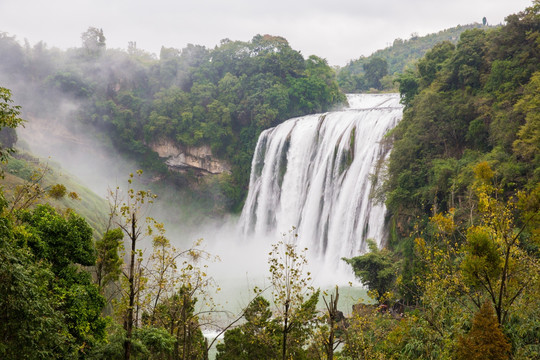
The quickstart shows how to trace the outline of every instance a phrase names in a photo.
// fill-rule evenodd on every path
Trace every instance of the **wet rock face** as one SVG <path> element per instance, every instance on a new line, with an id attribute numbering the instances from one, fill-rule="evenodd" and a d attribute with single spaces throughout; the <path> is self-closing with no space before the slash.
<path id="1" fill-rule="evenodd" d="M 177 145 L 171 141 L 166 140 L 162 140 L 149 145 L 162 158 L 167 158 L 165 162 L 171 170 L 180 171 L 193 170 L 201 175 L 220 174 L 225 172 L 229 174 L 231 170 L 229 164 L 223 160 L 214 157 L 209 146 L 205 145 L 194 147 Z"/>

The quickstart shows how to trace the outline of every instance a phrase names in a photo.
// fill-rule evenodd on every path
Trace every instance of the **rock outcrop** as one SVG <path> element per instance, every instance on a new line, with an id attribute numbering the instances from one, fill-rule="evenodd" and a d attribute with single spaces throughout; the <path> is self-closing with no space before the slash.
<path id="1" fill-rule="evenodd" d="M 211 149 L 208 145 L 204 145 L 195 147 L 177 145 L 173 142 L 168 140 L 161 140 L 149 145 L 161 158 L 166 158 L 165 164 L 172 170 L 181 172 L 191 170 L 195 172 L 199 175 L 205 175 L 225 173 L 230 173 L 231 169 L 229 164 L 223 160 L 214 158 Z"/>

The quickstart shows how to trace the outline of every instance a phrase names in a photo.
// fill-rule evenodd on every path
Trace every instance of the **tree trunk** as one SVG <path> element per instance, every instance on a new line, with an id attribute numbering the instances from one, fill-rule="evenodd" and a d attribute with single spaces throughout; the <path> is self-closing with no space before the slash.
<path id="1" fill-rule="evenodd" d="M 180 359 L 180 324 L 177 324 L 176 331 L 176 342 L 174 352 L 174 359 Z"/>
<path id="2" fill-rule="evenodd" d="M 126 331 L 126 338 L 124 344 L 124 360 L 130 360 L 131 356 L 132 341 L 132 336 L 134 321 L 133 312 L 134 308 L 135 292 L 134 280 L 135 264 L 136 240 L 136 219 L 135 214 L 132 214 L 131 225 L 132 228 L 130 236 L 131 242 L 131 249 L 129 269 L 128 277 L 129 287 L 129 305 L 127 311 L 126 318 L 124 322 L 124 328 Z"/>
<path id="3" fill-rule="evenodd" d="M 186 334 L 187 330 L 186 321 L 187 316 L 186 313 L 186 296 L 184 295 L 182 307 L 182 318 L 183 338 L 182 359 L 185 360 L 187 359 L 186 348 L 187 337 Z"/>
<path id="4" fill-rule="evenodd" d="M 326 339 L 325 347 L 327 358 L 327 360 L 333 360 L 335 340 L 335 334 L 336 320 L 338 317 L 338 303 L 339 295 L 338 288 L 336 285 L 335 294 L 335 298 L 331 294 L 330 301 L 329 305 L 323 297 L 325 304 L 327 308 L 329 319 L 328 318 L 329 328 L 329 335 L 327 341 Z"/>
<path id="5" fill-rule="evenodd" d="M 286 300 L 285 305 L 284 321 L 283 334 L 282 355 L 282 360 L 286 360 L 287 345 L 287 341 L 288 327 L 288 316 L 289 304 L 289 300 Z"/>

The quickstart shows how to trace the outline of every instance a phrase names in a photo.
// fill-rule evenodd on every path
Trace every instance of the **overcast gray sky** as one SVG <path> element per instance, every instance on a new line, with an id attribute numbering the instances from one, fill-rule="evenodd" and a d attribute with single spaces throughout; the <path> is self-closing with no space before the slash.
<path id="1" fill-rule="evenodd" d="M 412 33 L 424 35 L 455 26 L 478 22 L 485 16 L 490 24 L 502 23 L 507 15 L 521 11 L 533 4 L 531 0 L 307 0 L 71 0 L 0 0 L 0 32 L 6 32 L 21 41 L 27 39 L 32 45 L 42 39 L 50 47 L 68 48 L 81 46 L 80 35 L 90 26 L 103 28 L 108 48 L 127 48 L 128 41 L 136 41 L 137 47 L 159 55 L 160 46 L 182 48 L 190 43 L 212 48 L 225 38 L 247 41 L 257 34 L 271 34 L 285 37 L 293 48 L 300 51 L 306 57 L 313 54 L 326 58 L 331 65 L 345 65 L 348 61 L 373 52 L 389 45 L 397 38 L 408 39 Z"/>

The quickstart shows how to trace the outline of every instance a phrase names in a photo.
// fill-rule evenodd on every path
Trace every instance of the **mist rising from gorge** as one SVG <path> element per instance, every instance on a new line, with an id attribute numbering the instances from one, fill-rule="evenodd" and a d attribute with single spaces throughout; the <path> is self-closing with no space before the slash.
<path id="1" fill-rule="evenodd" d="M 58 163 L 68 172 L 76 176 L 86 186 L 104 198 L 109 188 L 121 187 L 126 190 L 128 174 L 136 171 L 139 167 L 116 150 L 114 140 L 103 132 L 106 124 L 103 119 L 92 119 L 93 123 L 83 123 L 80 118 L 93 99 L 90 94 L 97 89 L 103 93 L 116 95 L 123 85 L 135 82 L 137 77 L 145 76 L 138 62 L 132 60 L 126 53 L 108 50 L 104 56 L 96 56 L 85 60 L 80 48 L 62 52 L 55 52 L 42 45 L 20 48 L 32 56 L 16 51 L 6 52 L 10 55 L 0 67 L 0 82 L 6 87 L 12 89 L 16 103 L 22 106 L 23 116 L 27 121 L 25 127 L 18 130 L 20 147 L 25 148 L 44 159 Z M 198 238 L 204 238 L 203 247 L 210 253 L 221 257 L 222 261 L 209 265 L 214 276 L 247 289 L 254 285 L 260 286 L 268 274 L 267 257 L 270 244 L 280 239 L 279 232 L 286 232 L 291 228 L 278 229 L 276 234 L 242 235 L 236 227 L 236 217 L 227 215 L 223 216 L 192 217 L 199 210 L 189 208 L 175 189 L 159 186 L 158 197 L 151 214 L 157 221 L 164 222 L 167 230 L 166 235 L 177 248 L 186 249 Z M 320 283 L 348 282 L 353 279 L 350 269 L 348 274 L 334 274 L 330 268 L 323 269 L 317 264 L 321 257 L 313 256 L 311 260 L 316 281 Z M 203 49 L 192 46 L 181 52 L 169 49 L 163 53 L 173 52 L 169 56 L 184 56 L 186 66 L 196 66 Z M 182 68 L 170 82 L 176 86 L 186 88 L 187 74 Z M 24 72 L 9 71 L 28 58 L 35 60 L 27 64 Z M 77 70 L 66 67 L 71 58 L 77 59 Z M 91 74 L 92 83 L 84 82 L 80 73 Z M 145 187 L 155 180 L 146 176 L 141 187 Z M 151 244 L 146 240 L 145 248 Z M 312 240 L 305 238 L 305 244 Z"/>

